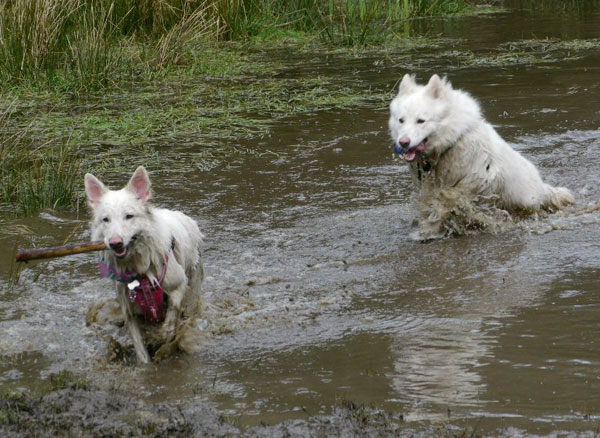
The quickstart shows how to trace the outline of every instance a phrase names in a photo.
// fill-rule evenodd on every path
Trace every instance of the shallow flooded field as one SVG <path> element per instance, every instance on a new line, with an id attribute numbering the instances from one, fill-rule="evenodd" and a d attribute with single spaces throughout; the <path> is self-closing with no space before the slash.
<path id="1" fill-rule="evenodd" d="M 203 337 L 200 352 L 142 368 L 108 363 L 104 330 L 84 325 L 88 306 L 114 293 L 111 283 L 99 277 L 93 253 L 28 264 L 14 286 L 14 244 L 46 246 L 88 239 L 86 211 L 77 216 L 49 210 L 8 224 L 29 227 L 29 234 L 0 231 L 0 241 L 6 249 L 0 256 L 0 384 L 3 389 L 26 388 L 35 391 L 47 384 L 48 375 L 67 368 L 102 388 L 126 390 L 135 398 L 201 410 L 209 404 L 238 427 L 330 414 L 339 400 L 350 400 L 404 415 L 407 430 L 443 424 L 477 427 L 478 432 L 546 435 L 558 431 L 596 431 L 600 422 L 600 258 L 600 3 L 590 2 L 562 12 L 514 7 L 500 14 L 426 22 L 421 32 L 441 38 L 438 47 L 380 53 L 354 59 L 342 54 L 286 54 L 289 76 L 313 76 L 334 70 L 340 81 L 365 83 L 392 96 L 396 82 L 405 72 L 415 72 L 422 82 L 434 73 L 447 74 L 452 84 L 479 98 L 486 117 L 513 147 L 535 162 L 547 183 L 569 187 L 576 195 L 578 204 L 562 213 L 503 225 L 497 233 L 477 232 L 424 244 L 410 239 L 414 214 L 409 174 L 404 163 L 393 158 L 387 131 L 387 107 L 378 102 L 347 110 L 334 110 L 278 121 L 266 137 L 250 140 L 239 138 L 239 144 L 261 154 L 246 154 L 212 170 L 169 173 L 168 168 L 152 173 L 155 203 L 191 214 L 206 234 Z M 186 143 L 157 145 L 160 155 L 179 154 L 181 161 L 197 146 L 187 138 Z M 129 173 L 111 185 L 125 184 Z"/>

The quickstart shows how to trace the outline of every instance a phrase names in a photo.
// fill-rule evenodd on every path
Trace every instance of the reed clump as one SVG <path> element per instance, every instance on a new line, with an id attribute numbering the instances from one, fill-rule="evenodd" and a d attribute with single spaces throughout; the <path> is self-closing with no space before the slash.
<path id="1" fill-rule="evenodd" d="M 81 159 L 76 152 L 75 148 L 69 145 L 65 146 L 43 145 L 36 147 L 28 146 L 27 131 L 23 130 L 12 133 L 9 124 L 11 111 L 9 107 L 0 113 L 0 209 L 11 213 L 28 215 L 43 208 L 70 208 L 77 204 L 79 196 L 78 189 L 81 172 Z"/>

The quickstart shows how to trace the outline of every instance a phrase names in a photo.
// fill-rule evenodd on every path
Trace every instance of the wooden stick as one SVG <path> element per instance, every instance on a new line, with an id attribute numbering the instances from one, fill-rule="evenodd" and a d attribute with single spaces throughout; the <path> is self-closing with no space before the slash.
<path id="1" fill-rule="evenodd" d="M 45 248 L 40 248 L 21 250 L 17 251 L 16 260 L 18 262 L 26 262 L 35 259 L 49 258 L 94 251 L 98 251 L 106 249 L 106 245 L 101 241 L 95 241 L 93 242 L 84 242 L 55 247 Z"/>

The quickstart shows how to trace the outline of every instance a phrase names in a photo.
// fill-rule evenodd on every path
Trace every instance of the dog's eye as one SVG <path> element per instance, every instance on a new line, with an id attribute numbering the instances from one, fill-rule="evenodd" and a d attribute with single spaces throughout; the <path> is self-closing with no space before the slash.
<path id="1" fill-rule="evenodd" d="M 403 118 L 399 118 L 399 123 L 402 123 L 400 124 L 404 123 L 404 119 Z"/>
<path id="2" fill-rule="evenodd" d="M 107 223 L 111 221 L 110 220 L 108 217 L 104 217 L 103 219 L 102 217 L 102 221 Z"/>
<path id="3" fill-rule="evenodd" d="M 132 214 L 127 214 L 125 217 L 126 220 L 129 220 L 133 218 L 135 216 Z"/>
<path id="4" fill-rule="evenodd" d="M 419 124 L 421 124 L 425 122 L 425 120 L 420 118 L 417 120 L 418 125 Z"/>

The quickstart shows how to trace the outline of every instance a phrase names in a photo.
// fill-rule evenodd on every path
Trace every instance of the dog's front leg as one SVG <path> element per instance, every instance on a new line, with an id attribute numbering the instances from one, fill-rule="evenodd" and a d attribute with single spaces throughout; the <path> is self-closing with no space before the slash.
<path id="1" fill-rule="evenodd" d="M 182 310 L 182 303 L 186 288 L 185 283 L 181 286 L 173 290 L 168 293 L 169 305 L 166 315 L 160 330 L 160 336 L 162 344 L 158 350 L 154 354 L 153 360 L 158 362 L 174 353 L 177 349 L 176 334 L 177 327 Z"/>
<path id="2" fill-rule="evenodd" d="M 164 341 L 167 342 L 171 340 L 175 336 L 175 332 L 182 309 L 182 303 L 186 290 L 186 284 L 182 283 L 180 286 L 168 293 L 168 297 L 169 301 L 165 319 L 161 328 L 161 334 Z"/>
<path id="3" fill-rule="evenodd" d="M 130 302 L 127 288 L 125 284 L 117 284 L 117 299 L 122 310 L 127 330 L 133 342 L 136 354 L 137 360 L 140 363 L 146 364 L 150 362 L 150 358 L 144 343 L 140 328 L 136 319 L 133 313 L 132 303 Z"/>

